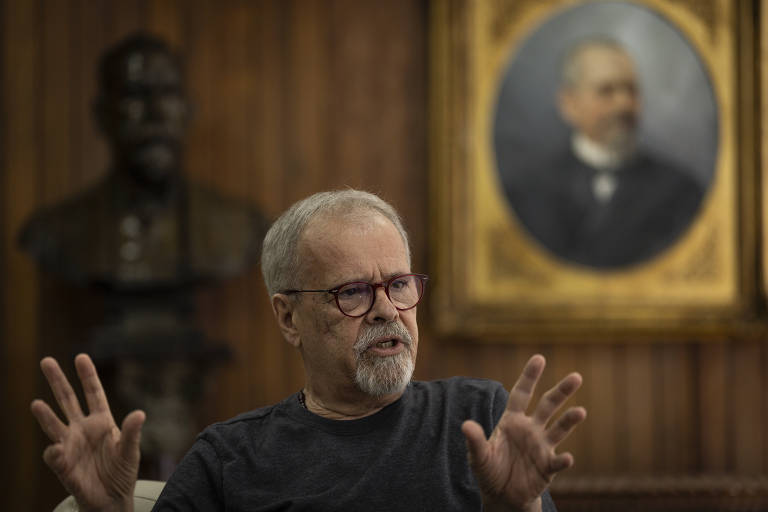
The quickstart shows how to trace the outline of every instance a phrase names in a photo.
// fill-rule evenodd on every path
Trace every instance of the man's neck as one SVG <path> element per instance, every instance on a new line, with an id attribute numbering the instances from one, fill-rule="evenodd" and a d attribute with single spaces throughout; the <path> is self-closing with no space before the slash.
<path id="1" fill-rule="evenodd" d="M 628 147 L 620 150 L 607 147 L 594 141 L 582 133 L 577 132 L 573 134 L 572 143 L 572 148 L 577 158 L 586 164 L 602 172 L 611 172 L 616 170 L 625 162 L 629 159 L 633 152 L 633 147 Z"/>
<path id="2" fill-rule="evenodd" d="M 304 406 L 311 412 L 327 419 L 340 420 L 351 420 L 363 418 L 374 414 L 396 401 L 402 396 L 403 392 L 377 397 L 370 396 L 356 390 L 339 395 L 313 392 L 308 385 L 304 391 Z"/>
<path id="3" fill-rule="evenodd" d="M 174 173 L 166 179 L 155 182 L 141 181 L 130 170 L 117 168 L 114 172 L 120 192 L 122 205 L 139 208 L 162 209 L 172 205 L 177 198 L 181 180 L 178 173 Z"/>

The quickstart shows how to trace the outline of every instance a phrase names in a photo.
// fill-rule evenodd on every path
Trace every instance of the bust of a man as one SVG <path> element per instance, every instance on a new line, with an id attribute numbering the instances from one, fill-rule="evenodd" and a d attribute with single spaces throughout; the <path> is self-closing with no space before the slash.
<path id="1" fill-rule="evenodd" d="M 96 119 L 109 144 L 112 167 L 102 181 L 71 198 L 35 213 L 22 230 L 19 244 L 46 270 L 71 282 L 104 285 L 113 290 L 132 290 L 175 287 L 232 276 L 243 271 L 257 260 L 266 223 L 259 211 L 245 202 L 225 197 L 213 190 L 187 182 L 182 175 L 183 144 L 190 108 L 185 91 L 181 61 L 163 40 L 144 34 L 136 34 L 120 42 L 104 54 L 99 65 L 99 93 L 94 105 Z"/>

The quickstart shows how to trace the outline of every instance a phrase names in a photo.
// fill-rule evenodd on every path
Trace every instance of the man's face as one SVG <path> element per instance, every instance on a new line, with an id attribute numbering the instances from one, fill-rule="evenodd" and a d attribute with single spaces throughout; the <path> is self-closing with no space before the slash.
<path id="1" fill-rule="evenodd" d="M 576 130 L 607 149 L 621 151 L 634 143 L 640 107 L 640 102 L 634 65 L 629 55 L 618 49 L 602 46 L 593 46 L 584 49 L 577 57 L 577 71 L 576 82 L 561 91 L 560 104 L 562 115 Z"/>
<path id="2" fill-rule="evenodd" d="M 125 57 L 120 65 L 115 67 L 107 90 L 103 91 L 98 106 L 102 125 L 111 141 L 121 165 L 126 167 L 142 181 L 155 182 L 165 181 L 178 168 L 181 155 L 182 140 L 185 130 L 188 113 L 188 105 L 184 94 L 181 73 L 178 64 L 171 55 L 159 50 L 138 50 Z"/>
<path id="3" fill-rule="evenodd" d="M 374 396 L 383 396 L 401 393 L 410 380 L 417 354 L 418 334 L 415 308 L 404 311 L 397 310 L 387 297 L 383 288 L 377 288 L 374 306 L 366 315 L 356 318 L 345 316 L 338 308 L 332 294 L 312 293 L 299 296 L 294 321 L 300 334 L 300 346 L 307 375 L 307 387 L 314 392 L 334 396 L 354 396 L 360 392 Z M 378 283 L 397 275 L 411 272 L 404 243 L 398 231 L 389 220 L 378 214 L 369 214 L 358 217 L 312 220 L 302 236 L 299 249 L 302 258 L 301 289 L 331 289 L 351 281 Z"/>

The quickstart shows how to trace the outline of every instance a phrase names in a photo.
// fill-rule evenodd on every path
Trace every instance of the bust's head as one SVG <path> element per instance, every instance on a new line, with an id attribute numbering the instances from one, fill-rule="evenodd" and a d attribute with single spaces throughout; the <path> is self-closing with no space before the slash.
<path id="1" fill-rule="evenodd" d="M 179 58 L 164 41 L 154 36 L 143 33 L 137 33 L 126 38 L 108 50 L 101 58 L 99 65 L 99 94 L 95 103 L 95 111 L 100 126 L 109 140 L 113 152 L 114 164 L 118 171 L 130 173 L 138 182 L 150 185 L 167 182 L 180 168 L 183 138 L 189 113 L 189 106 L 184 89 L 182 65 Z"/>

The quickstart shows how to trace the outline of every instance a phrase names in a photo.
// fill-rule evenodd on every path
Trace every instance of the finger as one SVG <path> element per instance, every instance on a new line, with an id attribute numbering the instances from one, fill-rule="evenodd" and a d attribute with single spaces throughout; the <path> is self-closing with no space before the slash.
<path id="1" fill-rule="evenodd" d="M 570 435 L 577 425 L 584 421 L 587 415 L 586 410 L 582 407 L 574 407 L 567 410 L 547 431 L 546 435 L 548 440 L 553 446 L 557 445 Z"/>
<path id="2" fill-rule="evenodd" d="M 108 402 L 97 372 L 93 362 L 87 354 L 78 354 L 75 359 L 75 365 L 84 393 L 88 407 L 90 413 L 99 412 L 110 413 Z"/>
<path id="3" fill-rule="evenodd" d="M 67 419 L 72 420 L 82 417 L 83 415 L 78 399 L 56 360 L 50 357 L 45 357 L 40 364 L 41 368 L 50 386 L 56 400 Z"/>
<path id="4" fill-rule="evenodd" d="M 554 476 L 554 474 L 569 468 L 574 465 L 574 458 L 570 453 L 566 452 L 565 453 L 559 454 L 552 458 L 550 461 L 548 469 L 550 475 Z"/>
<path id="5" fill-rule="evenodd" d="M 46 447 L 43 453 L 43 460 L 57 476 L 63 475 L 67 469 L 66 460 L 64 456 L 64 450 L 62 444 L 56 443 Z"/>
<path id="6" fill-rule="evenodd" d="M 544 369 L 546 362 L 543 356 L 538 354 L 531 357 L 526 364 L 519 378 L 511 390 L 507 405 L 507 410 L 514 412 L 525 412 L 529 404 L 537 383 Z"/>
<path id="7" fill-rule="evenodd" d="M 131 463 L 138 464 L 140 457 L 140 448 L 141 430 L 146 418 L 145 413 L 140 410 L 136 410 L 127 415 L 123 421 L 121 430 L 120 453 L 123 458 Z"/>
<path id="8" fill-rule="evenodd" d="M 486 460 L 488 455 L 488 444 L 482 427 L 476 422 L 472 420 L 468 420 L 463 423 L 461 428 L 466 440 L 467 447 L 470 464 L 474 467 L 482 466 Z"/>
<path id="9" fill-rule="evenodd" d="M 30 406 L 30 410 L 40 425 L 42 429 L 51 441 L 56 442 L 61 441 L 66 432 L 66 425 L 60 420 L 47 403 L 38 399 L 32 402 Z"/>
<path id="10" fill-rule="evenodd" d="M 546 392 L 541 398 L 537 406 L 533 416 L 535 421 L 543 425 L 547 423 L 558 409 L 566 402 L 568 398 L 574 394 L 582 384 L 582 378 L 580 374 L 576 373 L 571 373 L 560 381 L 556 386 Z"/>

